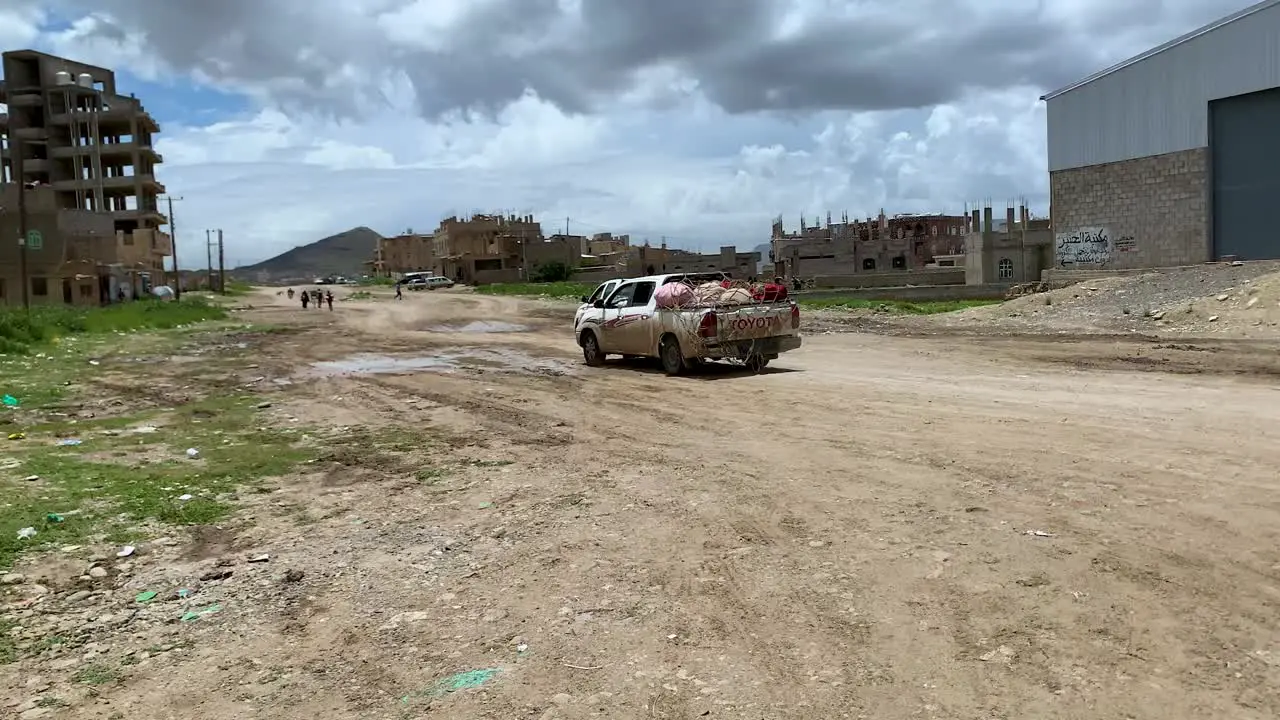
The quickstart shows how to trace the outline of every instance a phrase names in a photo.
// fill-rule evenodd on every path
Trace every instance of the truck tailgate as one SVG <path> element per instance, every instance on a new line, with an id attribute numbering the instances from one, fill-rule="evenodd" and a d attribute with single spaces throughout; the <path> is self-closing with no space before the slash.
<path id="1" fill-rule="evenodd" d="M 746 306 L 732 311 L 723 311 L 718 314 L 718 340 L 723 341 L 748 340 L 794 333 L 791 321 L 793 308 L 788 304 Z"/>

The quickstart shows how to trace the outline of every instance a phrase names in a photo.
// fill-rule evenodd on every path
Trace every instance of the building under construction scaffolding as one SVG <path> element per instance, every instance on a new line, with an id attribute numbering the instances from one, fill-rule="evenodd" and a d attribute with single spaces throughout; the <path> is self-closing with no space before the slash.
<path id="1" fill-rule="evenodd" d="M 122 280 L 106 283 L 106 275 L 145 275 L 149 282 L 158 282 L 164 275 L 164 258 L 173 252 L 170 237 L 161 230 L 167 221 L 157 201 L 166 188 L 156 180 L 155 169 L 163 160 L 153 147 L 153 137 L 161 128 L 135 97 L 118 95 L 113 71 L 27 49 L 3 53 L 4 80 L 0 84 L 0 100 L 9 110 L 0 116 L 0 178 L 6 185 L 6 197 L 14 201 L 17 187 L 30 187 L 28 229 L 36 231 L 38 242 L 28 245 L 29 289 L 37 300 L 57 301 L 57 293 L 47 291 L 51 279 L 63 279 L 63 302 L 115 299 L 121 294 L 118 285 L 127 285 L 125 296 L 137 293 L 136 282 Z M 0 243 L 0 301 L 13 299 L 15 261 L 13 243 Z M 6 237 L 17 237 L 15 209 L 8 201 L 0 212 L 0 232 Z M 88 276 L 104 279 L 83 298 L 64 281 L 69 274 L 83 282 Z"/>

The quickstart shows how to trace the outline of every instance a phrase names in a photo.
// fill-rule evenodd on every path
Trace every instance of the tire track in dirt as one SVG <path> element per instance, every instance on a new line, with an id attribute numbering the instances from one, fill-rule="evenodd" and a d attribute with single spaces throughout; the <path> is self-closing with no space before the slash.
<path id="1" fill-rule="evenodd" d="M 1256 655 L 1279 644 L 1274 546 L 1280 535 L 1272 468 L 1280 464 L 1280 412 L 1253 388 L 1220 379 L 1082 371 L 1020 363 L 959 338 L 943 341 L 845 335 L 818 338 L 778 362 L 785 371 L 669 379 L 624 363 L 552 378 L 498 372 L 331 378 L 300 382 L 279 392 L 278 409 L 324 427 L 416 428 L 443 441 L 407 456 L 450 464 L 450 475 L 424 483 L 378 467 L 351 484 L 325 483 L 323 466 L 282 482 L 279 491 L 247 502 L 255 539 L 307 573 L 302 585 L 270 612 L 235 614 L 235 642 L 206 646 L 190 668 L 158 668 L 142 688 L 180 689 L 198 699 L 186 711 L 216 720 L 245 716 L 237 691 L 286 718 L 375 716 L 400 711 L 399 699 L 460 670 L 500 666 L 500 679 L 480 690 L 449 694 L 408 709 L 444 718 L 726 717 L 731 718 L 1087 717 L 1101 709 L 1140 718 L 1159 705 L 1170 719 L 1272 717 L 1277 709 L 1277 670 Z M 327 360 L 354 352 L 437 352 L 472 343 L 468 338 L 411 329 L 473 317 L 523 323 L 550 306 L 519 300 L 437 295 L 340 313 L 267 351 L 263 365 Z M 567 331 L 530 321 L 531 333 L 493 334 L 476 343 L 564 359 L 577 356 Z M 289 507 L 310 514 L 304 526 L 279 525 Z M 292 686 L 259 682 L 269 669 L 297 679 Z M 216 679 L 195 668 L 231 667 Z M 471 460 L 514 459 L 500 468 Z M 1054 537 L 1025 536 L 1034 527 Z"/>

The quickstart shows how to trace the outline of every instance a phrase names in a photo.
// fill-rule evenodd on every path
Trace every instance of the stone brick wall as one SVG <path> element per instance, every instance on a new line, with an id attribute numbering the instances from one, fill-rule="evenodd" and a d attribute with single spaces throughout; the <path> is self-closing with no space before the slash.
<path id="1" fill-rule="evenodd" d="M 1069 269 L 1118 269 L 1174 266 L 1205 262 L 1211 259 L 1207 227 L 1208 198 L 1207 149 L 1191 150 L 1054 172 L 1050 176 L 1052 217 L 1055 235 L 1054 267 Z"/>

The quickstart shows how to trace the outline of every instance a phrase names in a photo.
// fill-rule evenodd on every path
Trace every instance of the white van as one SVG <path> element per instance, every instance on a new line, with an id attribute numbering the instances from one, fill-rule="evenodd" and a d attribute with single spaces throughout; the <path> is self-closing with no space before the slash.
<path id="1" fill-rule="evenodd" d="M 405 274 L 400 281 L 405 287 L 411 290 L 432 290 L 440 288 L 448 288 L 454 286 L 454 281 L 446 277 L 438 276 L 428 272 L 416 272 Z"/>

